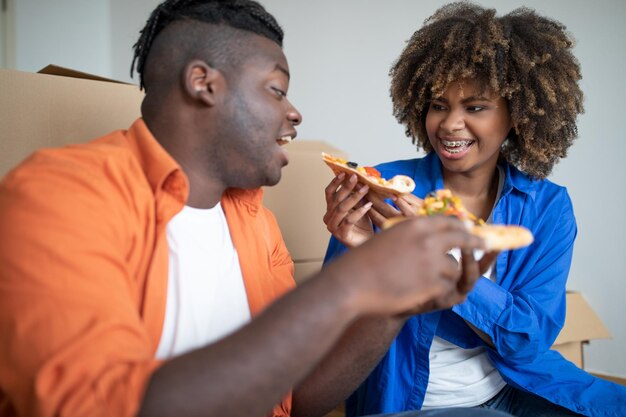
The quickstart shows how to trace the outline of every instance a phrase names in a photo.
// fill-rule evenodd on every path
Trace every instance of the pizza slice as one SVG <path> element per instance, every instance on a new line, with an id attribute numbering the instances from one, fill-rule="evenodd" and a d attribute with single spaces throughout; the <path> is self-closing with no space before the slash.
<path id="1" fill-rule="evenodd" d="M 522 226 L 494 224 L 488 224 L 471 213 L 463 206 L 459 197 L 453 195 L 450 190 L 445 189 L 443 190 L 438 190 L 426 196 L 416 214 L 423 216 L 444 215 L 455 216 L 462 220 L 473 235 L 474 234 L 484 239 L 486 243 L 487 250 L 498 251 L 516 249 L 530 245 L 534 240 L 532 232 L 528 229 Z M 383 225 L 383 229 L 389 228 L 395 224 L 407 219 L 407 217 L 396 217 L 387 220 Z"/>
<path id="2" fill-rule="evenodd" d="M 360 166 L 356 163 L 338 157 L 334 157 L 326 153 L 322 152 L 322 159 L 333 171 L 337 175 L 342 172 L 346 173 L 347 175 L 356 174 L 357 178 L 359 182 L 366 185 L 371 189 L 385 195 L 400 195 L 412 192 L 415 187 L 415 183 L 411 177 L 403 175 L 397 175 L 390 179 L 385 179 L 381 177 L 381 173 L 373 167 L 365 166 Z"/>

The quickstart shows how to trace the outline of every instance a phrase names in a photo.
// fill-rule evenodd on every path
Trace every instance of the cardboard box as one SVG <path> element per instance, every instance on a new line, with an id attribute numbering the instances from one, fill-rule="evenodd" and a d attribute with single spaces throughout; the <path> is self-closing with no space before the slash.
<path id="1" fill-rule="evenodd" d="M 0 177 L 4 176 L 8 171 L 37 149 L 44 147 L 56 147 L 71 143 L 83 142 L 106 134 L 116 129 L 127 129 L 140 114 L 140 104 L 144 95 L 137 86 L 117 82 L 56 66 L 49 66 L 42 70 L 46 73 L 31 73 L 8 70 L 0 70 L 0 126 Z"/>
<path id="2" fill-rule="evenodd" d="M 581 368 L 584 368 L 584 360 L 583 349 L 584 345 L 595 339 L 605 339 L 611 337 L 610 333 L 606 327 L 580 292 L 567 292 L 567 305 L 565 325 L 556 340 L 552 348 L 558 351 L 566 358 Z"/>
<path id="3" fill-rule="evenodd" d="M 264 203 L 275 214 L 285 241 L 295 264 L 295 276 L 296 282 L 301 282 L 320 270 L 330 236 L 322 219 L 326 211 L 326 205 L 324 193 L 325 188 L 334 176 L 332 172 L 323 162 L 321 158 L 321 152 L 344 157 L 345 153 L 323 141 L 305 140 L 295 140 L 288 147 L 290 163 L 282 170 L 282 178 L 278 185 L 265 188 Z"/>

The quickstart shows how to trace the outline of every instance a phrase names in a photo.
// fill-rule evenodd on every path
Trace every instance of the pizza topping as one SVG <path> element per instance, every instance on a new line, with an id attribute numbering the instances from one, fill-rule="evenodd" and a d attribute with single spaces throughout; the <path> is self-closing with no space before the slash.
<path id="1" fill-rule="evenodd" d="M 377 169 L 372 167 L 366 166 L 367 167 L 363 167 L 363 169 L 367 175 L 368 175 L 372 177 L 381 178 L 381 174 Z"/>
<path id="2" fill-rule="evenodd" d="M 452 195 L 451 191 L 447 189 L 443 189 L 429 193 L 423 201 L 421 206 L 418 211 L 418 215 L 440 215 L 455 216 L 464 221 L 478 225 L 484 224 L 484 221 L 478 218 L 470 212 L 463 206 L 459 197 Z"/>
<path id="3" fill-rule="evenodd" d="M 335 162 L 340 164 L 347 165 L 349 161 L 346 160 L 342 158 L 336 157 L 330 157 L 329 155 L 329 159 L 330 159 Z"/>
<path id="4" fill-rule="evenodd" d="M 471 233 L 481 237 L 485 240 L 487 250 L 505 250 L 514 249 L 526 246 L 532 243 L 534 239 L 532 232 L 524 226 L 495 224 L 486 224 L 483 220 L 478 218 L 463 206 L 459 197 L 452 195 L 451 191 L 447 189 L 433 191 L 426 196 L 416 214 L 429 216 L 434 215 L 442 215 L 455 216 L 462 220 Z M 397 222 L 390 218 L 388 228 Z"/>
<path id="5" fill-rule="evenodd" d="M 497 224 L 487 224 L 468 211 L 461 203 L 461 199 L 453 195 L 450 190 L 444 189 L 427 194 L 416 214 L 425 216 L 440 215 L 456 216 L 463 221 L 470 233 L 480 237 L 484 240 L 486 250 L 493 251 L 512 250 L 530 245 L 534 240 L 534 236 L 530 230 L 524 226 Z M 387 219 L 382 225 L 382 230 L 387 229 L 409 218 L 405 216 L 400 216 Z"/>

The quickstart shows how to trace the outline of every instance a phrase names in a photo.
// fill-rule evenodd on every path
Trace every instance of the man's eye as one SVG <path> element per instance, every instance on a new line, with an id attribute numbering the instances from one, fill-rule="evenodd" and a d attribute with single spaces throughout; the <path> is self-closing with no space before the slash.
<path id="1" fill-rule="evenodd" d="M 275 87 L 271 87 L 271 88 L 278 96 L 282 97 L 286 97 L 287 95 L 288 94 L 284 91 L 280 89 Z"/>

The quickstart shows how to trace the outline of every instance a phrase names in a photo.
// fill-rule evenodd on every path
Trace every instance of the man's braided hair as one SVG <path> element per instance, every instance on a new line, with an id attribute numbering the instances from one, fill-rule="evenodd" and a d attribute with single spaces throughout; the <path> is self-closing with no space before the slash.
<path id="1" fill-rule="evenodd" d="M 191 20 L 206 23 L 223 25 L 247 31 L 268 38 L 282 47 L 284 33 L 274 17 L 265 10 L 261 4 L 251 0 L 166 0 L 157 6 L 151 14 L 144 27 L 140 32 L 140 36 L 134 47 L 134 55 L 131 67 L 131 78 L 136 67 L 140 80 L 140 87 L 144 89 L 144 73 L 146 60 L 154 40 L 164 28 L 176 21 Z"/>
<path id="2" fill-rule="evenodd" d="M 481 85 L 506 99 L 514 127 L 502 147 L 501 155 L 511 164 L 535 178 L 546 178 L 560 158 L 564 158 L 577 135 L 576 117 L 583 112 L 583 94 L 578 85 L 581 76 L 579 63 L 572 53 L 573 39 L 566 33 L 564 24 L 542 16 L 527 8 L 520 8 L 502 17 L 496 17 L 496 11 L 465 2 L 455 2 L 437 10 L 412 37 L 389 73 L 392 79 L 390 91 L 395 118 L 406 127 L 406 133 L 418 147 L 428 152 L 433 151 L 425 129 L 425 119 L 432 97 L 442 95 L 450 82 L 465 79 L 477 79 Z"/>

